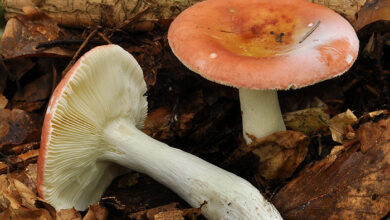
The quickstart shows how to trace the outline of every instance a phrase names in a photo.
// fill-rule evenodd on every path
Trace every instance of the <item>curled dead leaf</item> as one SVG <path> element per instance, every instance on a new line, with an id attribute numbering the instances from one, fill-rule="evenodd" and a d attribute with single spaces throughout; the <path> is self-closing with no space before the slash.
<path id="1" fill-rule="evenodd" d="M 83 220 L 103 220 L 107 219 L 108 215 L 108 210 L 104 207 L 98 204 L 94 204 L 90 206 L 89 207 L 87 214 L 84 216 Z"/>
<path id="2" fill-rule="evenodd" d="M 57 212 L 56 215 L 56 219 L 59 220 L 82 220 L 81 215 L 76 209 L 72 208 L 73 209 L 63 209 Z"/>
<path id="3" fill-rule="evenodd" d="M 46 209 L 36 207 L 36 201 L 40 201 L 36 194 L 28 187 L 18 180 L 4 175 L 0 175 L 0 219 L 45 219 L 49 220 L 54 219 L 48 210 Z"/>
<path id="4" fill-rule="evenodd" d="M 310 136 L 327 133 L 328 129 L 328 125 L 327 124 L 330 118 L 329 114 L 326 113 L 326 109 L 318 107 L 319 108 L 310 108 L 297 111 L 293 112 L 289 112 L 282 115 L 286 126 L 290 130 L 298 131 Z"/>
<path id="5" fill-rule="evenodd" d="M 297 167 L 304 159 L 308 150 L 309 140 L 307 136 L 300 132 L 294 131 L 280 131 L 282 132 L 277 132 L 263 138 L 257 139 L 252 137 L 253 142 L 248 146 L 243 146 L 235 151 L 225 162 L 225 164 L 239 164 L 243 167 L 251 167 L 255 166 L 255 177 L 258 175 L 270 181 L 275 181 L 284 179 L 292 175 Z"/>
<path id="6" fill-rule="evenodd" d="M 352 126 L 358 122 L 358 118 L 348 109 L 346 112 L 338 114 L 329 120 L 329 129 L 330 129 L 333 141 L 340 143 L 344 143 L 355 138 L 355 132 Z"/>
<path id="7" fill-rule="evenodd" d="M 380 20 L 389 21 L 390 21 L 390 1 L 386 0 L 367 0 L 363 7 L 361 9 L 358 13 L 358 18 L 355 23 L 354 26 L 357 31 L 361 30 L 365 26 Z"/>

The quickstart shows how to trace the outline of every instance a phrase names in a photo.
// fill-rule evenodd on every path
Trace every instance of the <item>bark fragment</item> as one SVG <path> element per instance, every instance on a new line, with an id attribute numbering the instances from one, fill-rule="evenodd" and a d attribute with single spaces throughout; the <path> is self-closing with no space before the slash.
<path id="1" fill-rule="evenodd" d="M 389 213 L 390 209 L 390 183 L 389 179 L 390 171 L 390 118 L 386 118 L 373 123 L 373 121 L 362 124 L 357 131 L 357 139 L 338 148 L 320 162 L 310 164 L 301 172 L 299 176 L 290 182 L 283 188 L 278 193 L 274 198 L 273 202 L 284 218 L 289 219 L 380 219 Z"/>
<path id="2" fill-rule="evenodd" d="M 8 19 L 17 15 L 23 14 L 23 7 L 28 6 L 37 7 L 55 21 L 64 26 L 81 28 L 90 27 L 106 27 L 115 28 L 122 27 L 127 30 L 136 31 L 148 31 L 152 29 L 157 22 L 165 26 L 182 11 L 192 5 L 203 0 L 133 0 L 127 1 L 123 0 L 115 1 L 111 0 L 107 1 L 95 0 L 84 1 L 70 0 L 20 0 L 16 1 L 12 0 L 2 0 L 5 11 L 5 17 Z M 343 15 L 351 22 L 355 22 L 356 18 L 355 14 L 358 12 L 366 0 L 306 0 L 308 1 L 328 7 Z"/>

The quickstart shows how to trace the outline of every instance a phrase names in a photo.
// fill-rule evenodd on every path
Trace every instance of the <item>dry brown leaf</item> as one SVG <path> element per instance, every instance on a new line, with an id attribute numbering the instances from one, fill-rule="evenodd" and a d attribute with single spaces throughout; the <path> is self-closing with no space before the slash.
<path id="1" fill-rule="evenodd" d="M 76 209 L 72 208 L 70 209 L 63 209 L 57 212 L 56 215 L 56 219 L 59 220 L 82 220 L 81 215 Z"/>
<path id="2" fill-rule="evenodd" d="M 284 218 L 289 219 L 376 219 L 380 219 L 390 212 L 390 118 L 386 118 L 375 122 L 367 122 L 362 124 L 357 131 L 357 139 L 348 143 L 341 147 L 340 146 L 327 157 L 320 162 L 310 164 L 293 180 L 280 190 L 273 200 L 273 202 Z"/>
<path id="3" fill-rule="evenodd" d="M 253 141 L 249 147 L 254 155 L 256 155 L 259 159 L 258 174 L 268 180 L 281 180 L 291 176 L 298 166 L 304 159 L 308 150 L 309 140 L 307 136 L 299 132 L 289 131 L 283 131 L 281 132 L 277 132 L 264 138 Z"/>
<path id="4" fill-rule="evenodd" d="M 298 110 L 300 111 L 291 112 L 283 114 L 283 117 L 286 127 L 290 130 L 298 131 L 310 136 L 327 133 L 328 129 L 328 125 L 327 124 L 330 118 L 329 114 L 326 113 L 326 109 L 322 108 L 307 108 L 309 109 Z"/>
<path id="5" fill-rule="evenodd" d="M 25 153 L 21 154 L 18 155 L 17 158 L 16 162 L 19 163 L 27 163 L 25 164 L 29 163 L 34 162 L 37 160 L 39 153 L 39 149 L 35 149 L 37 150 L 32 150 Z"/>
<path id="6" fill-rule="evenodd" d="M 1 174 L 6 173 L 15 169 L 16 168 L 23 168 L 27 166 L 28 164 L 36 162 L 39 154 L 39 150 L 37 148 L 36 150 L 32 150 L 25 153 L 20 154 L 15 156 L 8 156 L 6 160 L 6 162 L 0 162 L 0 172 Z"/>
<path id="7" fill-rule="evenodd" d="M 184 217 L 187 217 L 189 219 L 195 219 L 199 216 L 201 215 L 201 208 L 177 209 L 178 203 L 170 203 L 170 204 L 142 211 L 130 214 L 129 217 L 133 219 L 142 220 L 146 219 L 151 220 L 184 220 Z"/>
<path id="8" fill-rule="evenodd" d="M 48 210 L 36 207 L 36 201 L 40 200 L 34 192 L 21 182 L 19 180 L 9 177 L 5 175 L 0 175 L 0 219 L 45 219 L 49 220 L 53 219 Z"/>
<path id="9" fill-rule="evenodd" d="M 37 194 L 36 183 L 37 168 L 37 164 L 35 163 L 31 163 L 33 164 L 29 164 L 23 171 L 24 172 L 12 172 L 9 176 L 18 180 L 28 187 L 34 194 Z"/>
<path id="10" fill-rule="evenodd" d="M 39 142 L 31 142 L 29 143 L 23 144 L 14 146 L 10 149 L 9 150 L 7 153 L 9 152 L 11 154 L 20 154 L 34 149 L 38 149 L 39 147 Z"/>
<path id="11" fill-rule="evenodd" d="M 153 220 L 155 215 L 161 212 L 177 210 L 178 203 L 170 203 L 170 204 L 149 209 L 130 214 L 129 217 L 132 218 L 139 220 L 145 219 Z"/>
<path id="12" fill-rule="evenodd" d="M 108 210 L 104 207 L 98 204 L 94 204 L 90 206 L 89 207 L 87 214 L 84 216 L 83 220 L 103 220 L 107 219 L 108 215 Z"/>
<path id="13" fill-rule="evenodd" d="M 7 105 L 8 103 L 8 99 L 0 93 L 0 109 L 4 109 Z"/>
<path id="14" fill-rule="evenodd" d="M 361 9 L 358 14 L 358 18 L 354 26 L 357 31 L 361 30 L 364 27 L 369 24 L 382 20 L 389 21 L 390 19 L 390 1 L 386 0 L 367 0 L 363 7 Z"/>
<path id="15" fill-rule="evenodd" d="M 1 174 L 8 173 L 9 172 L 9 168 L 8 164 L 4 162 L 0 162 L 0 172 Z"/>
<path id="16" fill-rule="evenodd" d="M 255 178 L 258 175 L 270 181 L 282 180 L 292 175 L 292 174 L 298 166 L 304 159 L 308 150 L 309 140 L 307 136 L 302 133 L 295 131 L 280 131 L 259 139 L 252 138 L 253 142 L 248 146 L 244 146 L 235 151 L 229 159 L 225 163 L 229 164 L 234 163 L 239 163 L 243 166 L 246 166 L 240 163 L 258 164 L 256 170 Z M 253 158 L 253 155 L 256 161 L 250 161 L 246 158 Z M 246 162 L 242 162 L 243 159 Z"/>
<path id="17" fill-rule="evenodd" d="M 40 123 L 38 122 L 32 117 L 24 111 L 17 109 L 10 110 L 6 109 L 0 109 L 0 148 L 7 145 L 14 145 L 21 144 L 25 141 L 34 141 L 39 140 L 40 132 Z"/>
<path id="18" fill-rule="evenodd" d="M 329 120 L 329 128 L 331 132 L 332 138 L 334 141 L 342 144 L 354 138 L 355 138 L 355 133 L 353 129 L 352 130 L 352 125 L 356 124 L 358 121 L 357 117 L 348 109 L 346 112 L 338 114 Z"/>
<path id="19" fill-rule="evenodd" d="M 31 82 L 24 87 L 22 91 L 16 93 L 12 100 L 16 101 L 32 102 L 41 101 L 46 99 L 50 96 L 52 89 L 52 74 L 47 73 L 49 74 L 45 74 Z"/>
<path id="20" fill-rule="evenodd" d="M 172 115 L 172 110 L 165 106 L 154 110 L 148 115 L 145 122 L 143 131 L 150 136 L 156 139 L 161 140 L 165 140 L 170 138 L 175 135 L 182 135 L 190 129 L 192 125 L 192 120 L 196 114 L 193 112 L 187 112 L 191 110 L 188 109 L 180 114 L 176 115 Z M 190 100 L 194 101 L 189 104 L 191 104 L 202 106 L 198 103 L 202 102 L 202 100 L 198 99 L 196 100 Z M 193 111 L 199 111 L 199 108 L 194 108 Z"/>
<path id="21" fill-rule="evenodd" d="M 169 210 L 171 211 L 166 211 L 160 212 L 154 215 L 152 219 L 155 220 L 184 220 L 183 213 L 183 211 L 179 210 Z"/>
<path id="22" fill-rule="evenodd" d="M 17 82 L 29 71 L 37 64 L 28 58 L 14 58 L 16 59 L 6 60 L 4 62 L 9 72 L 9 79 L 11 79 L 13 81 L 17 81 Z M 0 46 L 1 48 L 1 43 Z"/>
<path id="23" fill-rule="evenodd" d="M 161 107 L 156 109 L 149 113 L 145 121 L 143 131 L 150 136 L 159 140 L 163 140 L 173 136 L 175 134 L 171 131 L 170 124 L 169 126 L 172 117 L 171 110 L 167 107 Z"/>
<path id="24" fill-rule="evenodd" d="M 39 43 L 50 41 L 60 38 L 60 32 L 65 33 L 62 29 L 57 26 L 57 23 L 44 16 L 40 16 L 39 18 L 31 19 L 27 16 L 19 15 L 18 17 L 9 19 L 7 23 L 2 37 L 0 43 L 1 53 L 5 59 L 11 59 L 21 57 L 43 55 L 72 57 L 72 52 L 68 50 L 56 47 L 48 49 L 41 48 L 37 49 Z"/>

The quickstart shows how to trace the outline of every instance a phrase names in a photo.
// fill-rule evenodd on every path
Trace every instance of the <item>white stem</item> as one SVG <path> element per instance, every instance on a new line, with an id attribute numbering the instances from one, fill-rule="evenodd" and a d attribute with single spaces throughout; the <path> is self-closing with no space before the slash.
<path id="1" fill-rule="evenodd" d="M 180 196 L 193 207 L 202 207 L 202 214 L 209 219 L 251 219 L 255 220 L 260 219 L 282 219 L 277 211 L 272 204 L 265 200 L 258 190 L 245 180 L 184 151 L 171 147 L 148 136 L 136 128 L 130 122 L 123 120 L 118 120 L 108 125 L 104 132 L 104 140 L 110 145 L 112 150 L 107 152 L 104 158 L 112 161 L 130 169 L 144 173 L 171 189 Z"/>
<path id="2" fill-rule="evenodd" d="M 285 131 L 286 129 L 281 112 L 279 104 L 276 90 L 252 90 L 243 88 L 239 88 L 239 93 L 242 115 L 243 131 L 243 135 L 246 142 L 248 144 L 252 143 L 252 139 L 248 137 L 247 133 L 257 138 L 261 138 L 271 134 L 278 131 Z"/>

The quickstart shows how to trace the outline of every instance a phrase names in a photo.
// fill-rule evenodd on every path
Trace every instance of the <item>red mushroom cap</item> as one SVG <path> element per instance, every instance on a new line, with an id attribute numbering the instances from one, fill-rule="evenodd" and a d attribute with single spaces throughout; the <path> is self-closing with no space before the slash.
<path id="1" fill-rule="evenodd" d="M 168 34 L 169 43 L 175 55 L 191 70 L 212 81 L 227 85 L 252 89 L 282 89 L 297 88 L 309 85 L 340 75 L 349 69 L 357 57 L 359 47 L 359 43 L 355 32 L 351 25 L 342 17 L 328 8 L 301 0 L 280 0 L 276 1 L 264 0 L 249 0 L 245 1 L 231 0 L 208 0 L 196 4 L 182 12 L 171 24 Z M 305 40 L 304 37 L 311 29 L 315 29 Z M 312 28 L 319 21 L 317 28 Z"/>

